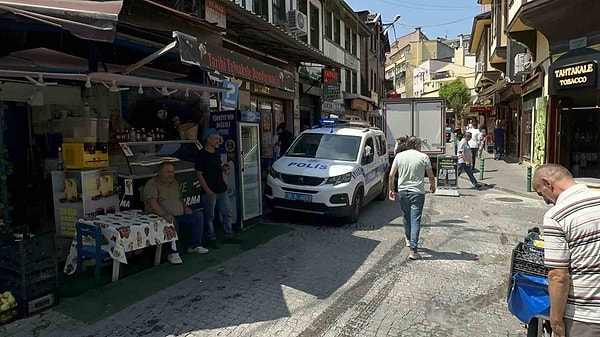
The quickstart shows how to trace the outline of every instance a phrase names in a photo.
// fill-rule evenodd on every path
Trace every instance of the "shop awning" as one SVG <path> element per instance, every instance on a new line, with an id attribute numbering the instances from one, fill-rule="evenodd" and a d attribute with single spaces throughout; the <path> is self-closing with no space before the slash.
<path id="1" fill-rule="evenodd" d="M 121 10 L 123 4 L 123 0 L 105 1 L 73 0 L 22 0 L 6 1 L 0 0 L 0 15 L 8 13 L 23 17 L 64 29 L 83 39 L 110 42 L 114 40 L 118 15 Z"/>
<path id="2" fill-rule="evenodd" d="M 304 62 L 320 64 L 326 66 L 338 68 L 346 68 L 345 65 L 334 60 L 325 55 L 318 49 L 298 39 L 280 27 L 275 26 L 266 21 L 264 18 L 247 10 L 239 5 L 233 0 L 224 0 L 227 7 L 227 23 L 228 27 L 235 27 L 235 31 L 231 30 L 241 44 L 250 46 L 255 45 L 267 54 L 286 60 L 291 60 L 295 62 Z"/>
<path id="3" fill-rule="evenodd" d="M 108 72 L 87 73 L 88 65 L 88 60 L 74 56 L 43 48 L 36 48 L 12 53 L 8 56 L 0 59 L 0 77 L 27 81 L 26 76 L 36 79 L 41 75 L 43 79 L 64 80 L 111 84 L 115 80 L 115 85 L 133 87 L 150 87 L 174 89 L 193 92 L 224 92 L 228 90 L 218 86 L 204 85 L 184 81 L 187 75 L 145 67 L 136 68 L 130 75 L 118 74 L 127 68 L 121 65 L 106 64 Z"/>
<path id="4" fill-rule="evenodd" d="M 127 88 L 150 87 L 165 91 L 177 90 L 191 92 L 207 92 L 211 93 L 216 92 L 225 92 L 230 90 L 221 87 L 184 82 L 176 82 L 137 76 L 133 76 L 104 72 L 98 72 L 86 74 L 74 73 L 48 72 L 5 70 L 0 69 L 0 77 L 9 78 L 25 79 L 29 77 L 36 79 L 40 78 L 45 79 L 79 81 L 89 83 L 101 83 L 117 89 L 127 87 Z"/>

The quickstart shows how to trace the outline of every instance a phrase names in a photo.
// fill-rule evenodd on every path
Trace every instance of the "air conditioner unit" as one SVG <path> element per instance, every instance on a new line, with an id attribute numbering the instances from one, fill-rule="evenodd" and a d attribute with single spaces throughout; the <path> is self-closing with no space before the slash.
<path id="1" fill-rule="evenodd" d="M 484 63 L 482 62 L 477 62 L 475 68 L 475 72 L 478 73 L 484 72 L 485 68 L 484 67 Z"/>
<path id="2" fill-rule="evenodd" d="M 531 71 L 531 64 L 532 59 L 531 54 L 527 52 L 528 53 L 520 53 L 515 55 L 514 64 L 514 68 L 515 74 L 525 73 Z"/>
<path id="3" fill-rule="evenodd" d="M 298 36 L 303 36 L 308 34 L 308 23 L 307 16 L 303 13 L 298 10 L 292 10 L 288 12 L 288 31 L 297 35 Z"/>

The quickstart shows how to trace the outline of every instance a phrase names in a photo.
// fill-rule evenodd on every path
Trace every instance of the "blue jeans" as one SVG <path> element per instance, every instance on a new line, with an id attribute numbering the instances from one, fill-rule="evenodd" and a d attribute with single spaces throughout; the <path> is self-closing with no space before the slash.
<path id="1" fill-rule="evenodd" d="M 410 241 L 410 250 L 417 253 L 418 242 L 420 233 L 421 221 L 425 198 L 424 194 L 417 192 L 402 190 L 397 193 L 397 200 L 399 200 L 404 216 L 404 227 L 406 239 Z"/>
<path id="2" fill-rule="evenodd" d="M 458 169 L 457 178 L 460 176 L 463 171 L 466 172 L 473 186 L 478 186 L 479 184 L 475 177 L 474 176 L 471 166 L 467 165 L 464 163 L 459 163 L 458 165 Z"/>
<path id="3" fill-rule="evenodd" d="M 174 220 L 173 224 L 178 234 L 180 233 L 179 229 L 181 225 L 191 225 L 191 238 L 189 244 L 189 248 L 195 248 L 200 246 L 201 244 L 202 237 L 204 225 L 204 218 L 203 213 L 199 210 L 195 210 L 190 214 L 183 214 L 178 216 L 174 216 Z M 177 250 L 173 251 L 171 247 L 171 243 L 167 243 L 168 251 L 171 253 L 177 253 L 179 250 L 179 240 L 177 240 Z"/>
<path id="4" fill-rule="evenodd" d="M 499 159 L 502 157 L 503 151 L 503 145 L 505 145 L 501 142 L 496 143 L 495 141 L 493 148 L 494 157 L 495 159 Z"/>
<path id="5" fill-rule="evenodd" d="M 225 239 L 229 239 L 233 238 L 232 221 L 232 213 L 229 196 L 227 191 L 209 196 L 205 195 L 202 196 L 202 201 L 204 213 L 205 228 L 207 232 L 208 241 L 215 241 L 216 239 L 213 222 L 215 215 L 215 209 L 218 209 L 222 222 L 223 228 L 225 232 Z"/>

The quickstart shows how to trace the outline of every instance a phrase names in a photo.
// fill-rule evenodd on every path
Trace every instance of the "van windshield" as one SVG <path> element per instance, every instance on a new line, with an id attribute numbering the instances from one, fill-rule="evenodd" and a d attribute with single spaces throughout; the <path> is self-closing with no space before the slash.
<path id="1" fill-rule="evenodd" d="M 361 136 L 353 136 L 330 134 L 321 134 L 305 133 L 300 135 L 286 154 L 286 156 L 325 159 L 329 160 L 356 161 L 359 151 L 361 140 Z"/>

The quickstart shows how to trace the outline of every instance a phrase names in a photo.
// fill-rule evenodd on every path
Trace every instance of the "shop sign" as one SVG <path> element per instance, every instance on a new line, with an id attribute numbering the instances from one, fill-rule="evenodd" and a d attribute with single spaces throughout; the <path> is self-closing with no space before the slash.
<path id="1" fill-rule="evenodd" d="M 437 187 L 444 189 L 457 189 L 458 182 L 457 177 L 458 157 L 454 155 L 438 155 L 437 160 Z"/>
<path id="2" fill-rule="evenodd" d="M 326 112 L 338 114 L 344 114 L 345 112 L 345 104 L 341 103 L 334 102 L 324 101 L 321 108 L 322 112 Z"/>
<path id="3" fill-rule="evenodd" d="M 269 95 L 270 93 L 270 88 L 264 85 L 256 84 L 257 83 L 252 83 L 251 86 L 251 90 L 254 92 L 262 94 Z"/>
<path id="4" fill-rule="evenodd" d="M 324 93 L 323 95 L 325 100 L 332 100 L 339 99 L 341 95 L 341 90 L 340 85 L 325 85 L 324 88 Z"/>
<path id="5" fill-rule="evenodd" d="M 492 111 L 492 107 L 490 106 L 471 106 L 470 108 L 470 112 L 480 112 L 478 113 L 485 112 L 490 112 Z"/>
<path id="6" fill-rule="evenodd" d="M 339 74 L 337 71 L 329 69 L 323 69 L 322 72 L 322 83 L 327 84 L 335 85 L 340 83 Z"/>
<path id="7" fill-rule="evenodd" d="M 216 23 L 218 27 L 226 28 L 226 8 L 224 4 L 216 0 L 205 0 L 205 18 L 207 22 Z"/>
<path id="8" fill-rule="evenodd" d="M 221 158 L 221 167 L 223 174 L 223 178 L 227 187 L 227 191 L 230 201 L 233 227 L 237 228 L 241 227 L 241 182 L 239 174 L 241 171 L 241 162 L 239 152 L 240 141 L 237 134 L 238 128 L 236 120 L 236 114 L 231 111 L 212 111 L 210 115 L 210 127 L 216 128 L 220 133 L 222 137 L 222 144 L 217 150 Z"/>
<path id="9" fill-rule="evenodd" d="M 182 62 L 203 67 L 209 69 L 214 70 L 265 85 L 281 89 L 290 92 L 294 92 L 295 87 L 294 74 L 286 70 L 280 68 L 249 57 L 237 52 L 232 51 L 219 46 L 217 42 L 201 42 L 195 37 L 178 32 L 173 33 L 177 39 Z"/>
<path id="10" fill-rule="evenodd" d="M 345 65 L 353 70 L 358 70 L 359 66 L 359 61 L 357 58 L 352 55 L 348 53 L 345 53 L 344 62 Z"/>
<path id="11" fill-rule="evenodd" d="M 539 73 L 529 79 L 524 83 L 521 85 L 522 91 L 522 96 L 525 96 L 530 93 L 543 87 L 543 78 L 541 73 Z"/>
<path id="12" fill-rule="evenodd" d="M 581 87 L 595 86 L 597 79 L 597 65 L 596 61 L 587 61 L 585 62 L 577 63 L 553 70 L 552 77 L 553 75 L 553 83 L 555 90 L 567 89 Z"/>
<path id="13" fill-rule="evenodd" d="M 351 108 L 355 110 L 366 111 L 368 110 L 368 104 L 367 102 L 360 99 L 353 99 L 351 102 Z"/>
<path id="14" fill-rule="evenodd" d="M 236 109 L 238 107 L 239 89 L 239 84 L 234 82 L 228 81 L 223 81 L 223 87 L 230 90 L 222 94 L 222 98 L 221 105 L 224 107 Z"/>
<path id="15" fill-rule="evenodd" d="M 379 105 L 379 97 L 378 93 L 374 91 L 370 91 L 370 95 L 372 100 L 373 100 L 375 105 Z"/>

